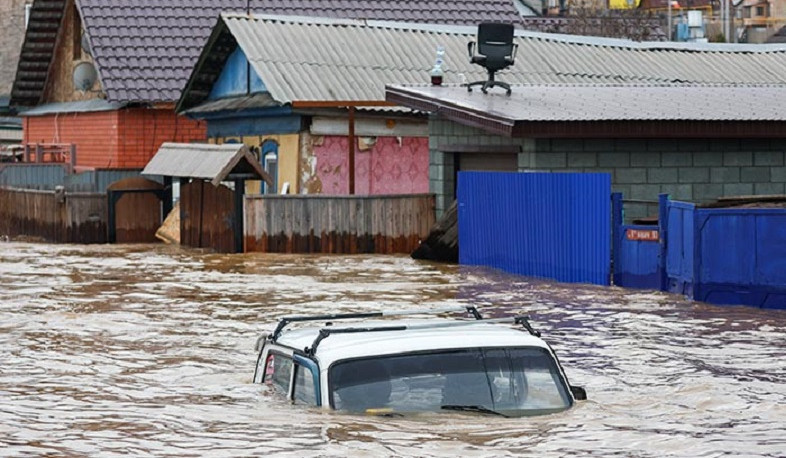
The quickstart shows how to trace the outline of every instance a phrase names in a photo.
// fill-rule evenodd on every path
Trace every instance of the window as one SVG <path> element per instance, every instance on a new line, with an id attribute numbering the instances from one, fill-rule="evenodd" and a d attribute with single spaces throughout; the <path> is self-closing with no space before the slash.
<path id="1" fill-rule="evenodd" d="M 314 375 L 310 368 L 297 364 L 295 366 L 294 395 L 294 403 L 297 404 L 313 406 L 317 405 L 316 393 L 314 385 Z"/>
<path id="2" fill-rule="evenodd" d="M 337 409 L 359 412 L 382 409 L 402 412 L 458 410 L 465 408 L 489 409 L 511 416 L 534 415 L 562 411 L 568 408 L 572 403 L 567 386 L 553 357 L 546 350 L 539 348 L 491 348 L 487 349 L 472 349 L 401 355 L 338 362 L 331 367 L 329 377 L 331 404 Z"/>
<path id="3" fill-rule="evenodd" d="M 272 185 L 263 184 L 263 194 L 276 194 L 278 189 L 278 151 L 279 145 L 275 140 L 267 139 L 260 145 L 261 155 L 261 164 L 266 172 L 270 175 L 273 181 Z"/>
<path id="4" fill-rule="evenodd" d="M 765 8 L 762 6 L 757 6 L 756 9 L 756 16 L 765 16 Z"/>
<path id="5" fill-rule="evenodd" d="M 282 355 L 272 354 L 268 356 L 264 377 L 264 383 L 271 386 L 277 391 L 287 395 L 289 391 L 289 387 L 292 369 L 292 360 L 289 358 Z"/>

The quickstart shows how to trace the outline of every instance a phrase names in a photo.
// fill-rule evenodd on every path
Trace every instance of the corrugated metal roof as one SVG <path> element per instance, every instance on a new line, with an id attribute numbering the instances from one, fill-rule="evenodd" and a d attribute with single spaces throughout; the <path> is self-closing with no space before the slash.
<path id="1" fill-rule="evenodd" d="M 4 128 L 8 128 L 12 129 L 17 128 L 20 130 L 22 129 L 22 119 L 18 117 L 0 116 L 0 126 L 3 126 Z"/>
<path id="2" fill-rule="evenodd" d="M 445 79 L 447 83 L 484 80 L 487 75 L 482 67 L 470 64 L 467 54 L 467 42 L 474 40 L 477 29 L 473 27 L 424 25 L 378 22 L 225 14 L 221 17 L 275 100 L 281 103 L 300 101 L 383 101 L 385 83 L 416 84 L 426 82 L 433 64 L 437 45 L 445 46 Z M 658 42 L 642 43 L 625 40 L 517 31 L 518 54 L 514 66 L 498 74 L 498 79 L 516 84 L 606 83 L 617 84 L 668 83 L 697 83 L 786 84 L 786 45 L 723 45 L 664 43 Z"/>
<path id="3" fill-rule="evenodd" d="M 42 105 L 20 112 L 19 115 L 24 117 L 41 116 L 60 113 L 72 113 L 91 112 L 110 111 L 117 110 L 124 107 L 126 103 L 116 103 L 108 102 L 103 99 L 89 99 L 91 100 L 54 103 Z"/>
<path id="4" fill-rule="evenodd" d="M 270 184 L 274 183 L 270 176 L 261 167 L 258 160 L 251 154 L 247 146 L 240 144 L 213 145 L 209 144 L 164 143 L 143 170 L 141 175 L 166 176 L 188 178 L 196 178 L 210 180 L 213 185 L 217 186 L 228 177 L 230 173 L 253 173 Z"/>
<path id="5" fill-rule="evenodd" d="M 435 107 L 448 107 L 461 111 L 482 113 L 503 122 L 602 121 L 786 121 L 786 86 L 740 86 L 718 85 L 684 86 L 645 86 L 552 85 L 548 86 L 514 86 L 511 96 L 507 96 L 502 89 L 491 89 L 487 95 L 477 90 L 469 92 L 463 87 L 438 87 L 432 86 L 412 87 L 392 86 L 388 87 L 388 94 L 399 100 L 397 95 L 412 100 L 421 100 Z"/>

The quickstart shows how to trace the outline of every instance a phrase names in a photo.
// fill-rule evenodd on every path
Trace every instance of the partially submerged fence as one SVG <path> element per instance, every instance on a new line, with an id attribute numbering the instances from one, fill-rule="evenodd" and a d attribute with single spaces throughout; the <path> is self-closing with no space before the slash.
<path id="1" fill-rule="evenodd" d="M 608 285 L 610 281 L 610 201 L 611 179 L 609 174 L 595 173 L 532 173 L 460 172 L 458 176 L 459 259 L 461 264 L 484 265 L 523 275 L 555 279 L 559 281 Z"/>
<path id="2" fill-rule="evenodd" d="M 718 304 L 743 304 L 766 308 L 786 308 L 786 209 L 760 208 L 699 208 L 694 205 L 681 202 L 668 202 L 668 235 L 666 272 L 669 280 L 669 291 L 685 294 L 696 300 Z"/>
<path id="3" fill-rule="evenodd" d="M 106 243 L 106 219 L 107 201 L 105 193 L 86 193 L 58 191 L 46 191 L 23 189 L 0 188 L 0 235 L 12 237 L 24 236 L 54 242 L 77 243 Z"/>
<path id="4" fill-rule="evenodd" d="M 414 194 L 410 195 L 340 196 L 305 195 L 259 195 L 245 196 L 245 251 L 297 253 L 411 253 L 428 234 L 429 229 L 435 223 L 435 197 L 431 194 Z"/>
<path id="5" fill-rule="evenodd" d="M 685 295 L 694 300 L 718 304 L 737 304 L 768 308 L 786 308 L 786 208 L 702 208 L 692 203 L 673 201 L 661 195 L 658 226 L 632 226 L 621 224 L 621 211 L 615 211 L 614 280 L 619 286 L 659 289 Z M 622 196 L 614 196 L 615 204 Z"/>
<path id="6" fill-rule="evenodd" d="M 661 289 L 664 284 L 664 277 L 661 267 L 661 260 L 665 255 L 664 246 L 661 242 L 660 231 L 656 220 L 654 224 L 625 224 L 623 211 L 625 203 L 631 203 L 640 205 L 654 203 L 650 201 L 624 201 L 622 193 L 613 193 L 612 198 L 612 259 L 614 284 L 633 288 L 654 289 Z M 664 194 L 660 199 L 666 199 Z"/>

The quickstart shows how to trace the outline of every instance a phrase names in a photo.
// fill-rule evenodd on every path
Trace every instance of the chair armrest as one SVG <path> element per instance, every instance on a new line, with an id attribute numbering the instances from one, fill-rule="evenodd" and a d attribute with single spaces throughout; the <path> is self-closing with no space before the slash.
<path id="1" fill-rule="evenodd" d="M 513 49 L 511 55 L 511 59 L 514 60 L 515 60 L 517 52 L 518 46 L 517 42 L 513 44 Z"/>
<path id="2" fill-rule="evenodd" d="M 471 42 L 468 42 L 467 50 L 468 48 L 468 53 L 470 60 L 471 60 L 474 55 L 474 50 L 475 42 L 470 41 Z"/>

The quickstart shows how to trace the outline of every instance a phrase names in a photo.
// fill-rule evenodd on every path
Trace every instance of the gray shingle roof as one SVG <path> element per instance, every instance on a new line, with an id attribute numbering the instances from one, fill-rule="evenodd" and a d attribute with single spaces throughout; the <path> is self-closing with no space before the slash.
<path id="1" fill-rule="evenodd" d="M 426 82 L 435 57 L 436 45 L 445 45 L 445 82 L 456 83 L 485 79 L 484 68 L 468 63 L 467 42 L 475 39 L 476 27 L 439 26 L 393 23 L 224 14 L 212 38 L 222 46 L 206 48 L 192 76 L 188 88 L 200 83 L 201 99 L 186 90 L 177 109 L 186 109 L 202 102 L 221 68 L 221 56 L 233 52 L 225 36 L 230 35 L 242 49 L 275 101 L 285 104 L 300 101 L 383 101 L 385 84 L 417 84 Z M 640 43 L 624 40 L 517 31 L 518 54 L 515 65 L 499 74 L 500 80 L 520 84 L 558 84 L 575 83 L 636 84 L 727 83 L 752 84 L 786 84 L 786 45 L 726 45 L 666 43 L 660 42 Z"/>

